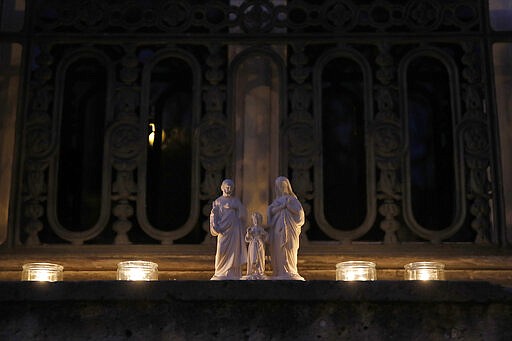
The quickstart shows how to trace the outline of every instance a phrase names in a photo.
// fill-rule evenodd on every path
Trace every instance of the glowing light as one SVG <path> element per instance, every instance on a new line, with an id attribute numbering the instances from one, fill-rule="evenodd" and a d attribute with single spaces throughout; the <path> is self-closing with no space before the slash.
<path id="1" fill-rule="evenodd" d="M 151 147 L 153 147 L 155 141 L 156 131 L 156 127 L 155 123 L 149 123 L 150 132 L 148 138 L 148 142 Z M 161 142 L 164 143 L 166 138 L 166 135 L 164 130 L 162 130 L 161 133 Z"/>
<path id="2" fill-rule="evenodd" d="M 23 265 L 22 276 L 22 281 L 39 281 L 54 282 L 63 280 L 63 266 L 57 264 L 47 263 L 28 263 Z"/>
<path id="3" fill-rule="evenodd" d="M 376 280 L 376 268 L 375 263 L 367 261 L 347 261 L 336 264 L 336 280 L 345 281 L 371 281 Z"/>
<path id="4" fill-rule="evenodd" d="M 158 265 L 155 263 L 147 261 L 126 261 L 118 263 L 117 271 L 117 280 L 140 281 L 147 281 L 158 280 Z"/>
<path id="5" fill-rule="evenodd" d="M 428 280 L 444 280 L 444 264 L 436 262 L 415 262 L 404 265 L 405 273 L 404 278 L 407 280 L 421 280 L 423 281 Z"/>

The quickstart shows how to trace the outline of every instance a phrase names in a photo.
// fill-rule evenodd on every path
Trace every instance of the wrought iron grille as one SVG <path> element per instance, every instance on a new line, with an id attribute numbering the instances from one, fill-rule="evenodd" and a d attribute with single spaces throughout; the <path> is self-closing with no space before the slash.
<path id="1" fill-rule="evenodd" d="M 376 242 L 380 243 L 423 242 L 499 243 L 499 223 L 491 210 L 495 190 L 492 129 L 494 117 L 489 115 L 489 71 L 487 10 L 483 1 L 469 0 L 352 1 L 348 0 L 313 1 L 301 0 L 278 4 L 262 0 L 232 1 L 157 1 L 41 0 L 27 2 L 27 83 L 19 159 L 21 188 L 14 231 L 16 244 L 31 245 L 61 243 L 84 244 L 209 243 L 207 220 L 212 201 L 218 196 L 221 180 L 236 173 L 234 113 L 230 105 L 238 90 L 232 88 L 231 47 L 241 48 L 247 61 L 262 56 L 274 62 L 282 89 L 279 125 L 279 173 L 289 176 L 308 217 L 303 230 L 303 241 Z M 285 54 L 275 53 L 278 46 Z"/>

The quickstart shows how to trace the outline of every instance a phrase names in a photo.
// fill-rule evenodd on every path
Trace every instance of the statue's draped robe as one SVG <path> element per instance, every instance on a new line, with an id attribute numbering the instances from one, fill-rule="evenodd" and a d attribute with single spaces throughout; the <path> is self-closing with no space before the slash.
<path id="1" fill-rule="evenodd" d="M 304 280 L 298 273 L 297 266 L 297 256 L 299 245 L 299 237 L 301 232 L 301 228 L 305 221 L 303 209 L 298 199 L 293 196 L 287 195 L 279 197 L 269 206 L 268 213 L 268 220 L 270 228 L 270 252 L 273 275 L 274 279 L 291 279 Z M 274 207 L 278 207 L 286 203 L 286 207 L 273 214 L 272 211 Z"/>
<path id="2" fill-rule="evenodd" d="M 253 226 L 248 228 L 245 239 L 245 241 L 249 243 L 248 251 L 247 268 L 247 275 L 250 276 L 250 275 L 263 276 L 265 271 L 265 243 L 268 239 L 268 234 L 262 227 L 258 226 Z"/>
<path id="3" fill-rule="evenodd" d="M 211 280 L 222 279 L 241 279 L 241 265 L 246 263 L 247 255 L 247 251 L 244 238 L 245 234 L 244 222 L 245 216 L 245 208 L 237 197 L 221 196 L 214 201 L 210 217 L 210 231 L 213 236 L 217 236 L 217 247 L 215 259 L 215 274 Z"/>

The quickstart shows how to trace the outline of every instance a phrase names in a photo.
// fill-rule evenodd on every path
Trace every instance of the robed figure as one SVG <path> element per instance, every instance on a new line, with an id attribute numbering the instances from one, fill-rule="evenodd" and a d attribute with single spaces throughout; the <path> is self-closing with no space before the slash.
<path id="1" fill-rule="evenodd" d="M 268 241 L 268 234 L 262 225 L 262 214 L 255 212 L 251 215 L 252 219 L 253 225 L 247 228 L 245 240 L 248 244 L 247 274 L 244 279 L 256 280 L 259 279 L 266 279 L 265 270 L 265 245 Z"/>
<path id="2" fill-rule="evenodd" d="M 221 189 L 223 194 L 213 202 L 210 217 L 210 231 L 212 235 L 217 237 L 217 246 L 215 260 L 215 273 L 211 280 L 236 280 L 241 279 L 241 266 L 246 263 L 247 251 L 244 238 L 245 232 L 245 223 L 246 211 L 240 200 L 233 195 L 234 189 L 234 184 L 232 180 L 227 179 L 222 182 Z"/>
<path id="3" fill-rule="evenodd" d="M 273 274 L 273 279 L 294 280 L 305 280 L 299 274 L 297 268 L 297 257 L 299 246 L 299 237 L 301 232 L 301 228 L 305 221 L 304 211 L 300 202 L 292 190 L 289 180 L 285 177 L 278 177 L 275 181 L 275 199 L 268 208 L 268 220 L 270 239 L 270 251 L 271 263 Z"/>

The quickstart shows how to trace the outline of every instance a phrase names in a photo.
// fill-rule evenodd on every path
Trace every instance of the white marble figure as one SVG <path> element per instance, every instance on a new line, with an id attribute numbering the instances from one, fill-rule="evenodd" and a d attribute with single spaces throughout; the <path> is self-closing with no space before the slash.
<path id="1" fill-rule="evenodd" d="M 245 237 L 245 241 L 250 244 L 248 246 L 247 271 L 247 275 L 243 279 L 252 280 L 268 279 L 265 273 L 265 245 L 268 241 L 268 234 L 262 226 L 262 215 L 255 211 L 251 216 L 253 225 L 248 228 Z"/>
<path id="2" fill-rule="evenodd" d="M 240 280 L 242 275 L 241 265 L 246 263 L 247 251 L 244 236 L 246 211 L 240 200 L 233 195 L 234 189 L 234 185 L 233 181 L 229 179 L 225 179 L 222 183 L 221 188 L 223 194 L 213 202 L 210 217 L 210 231 L 213 236 L 217 236 L 217 247 L 215 259 L 215 273 L 211 280 Z"/>
<path id="3" fill-rule="evenodd" d="M 300 202 L 292 190 L 291 184 L 286 177 L 281 176 L 275 179 L 275 199 L 268 208 L 268 221 L 270 237 L 270 251 L 271 263 L 273 274 L 272 279 L 283 280 L 305 280 L 299 274 L 297 268 L 297 255 L 299 247 L 299 236 L 301 232 L 301 228 L 305 220 L 304 211 Z"/>

